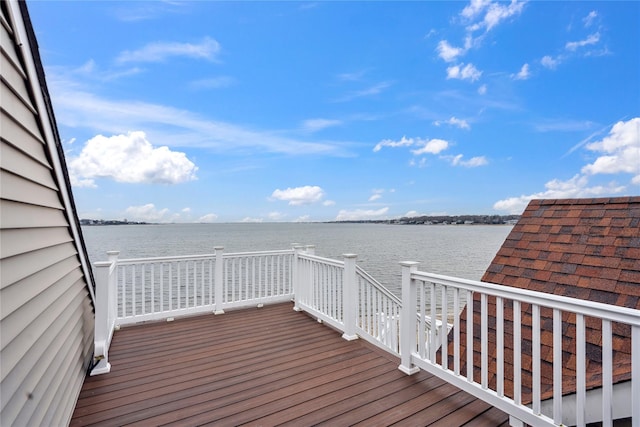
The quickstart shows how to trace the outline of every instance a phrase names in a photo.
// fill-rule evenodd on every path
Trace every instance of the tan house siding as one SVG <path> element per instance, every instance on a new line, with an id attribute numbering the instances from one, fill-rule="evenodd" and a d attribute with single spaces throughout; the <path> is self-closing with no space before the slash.
<path id="1" fill-rule="evenodd" d="M 28 60 L 40 67 L 39 58 L 31 56 L 35 45 L 24 3 L 2 0 L 0 34 L 1 59 L 0 110 L 0 394 L 0 425 L 65 425 L 69 422 L 83 381 L 92 359 L 94 318 L 90 282 L 87 272 L 82 241 L 78 238 L 77 219 L 69 204 L 70 193 L 67 180 L 59 178 L 67 173 L 60 170 L 65 160 L 54 157 L 59 153 L 55 123 L 48 110 L 46 87 L 39 71 L 34 82 L 34 66 L 29 71 Z"/>

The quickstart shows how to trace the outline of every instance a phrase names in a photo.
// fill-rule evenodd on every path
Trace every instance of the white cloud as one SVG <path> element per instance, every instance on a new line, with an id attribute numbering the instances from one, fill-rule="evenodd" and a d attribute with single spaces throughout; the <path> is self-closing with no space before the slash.
<path id="1" fill-rule="evenodd" d="M 463 17 L 469 20 L 475 19 L 491 2 L 491 0 L 471 0 L 469 4 L 464 8 L 460 14 Z"/>
<path id="2" fill-rule="evenodd" d="M 578 41 L 572 42 L 567 42 L 565 46 L 566 50 L 574 51 L 582 47 L 597 44 L 600 39 L 600 35 L 598 31 L 596 33 L 589 35 L 586 39 Z"/>
<path id="3" fill-rule="evenodd" d="M 86 128 L 95 133 L 107 133 L 114 134 L 125 133 L 133 129 L 145 129 L 146 134 L 158 145 L 199 147 L 222 151 L 244 151 L 248 149 L 297 155 L 317 154 L 336 155 L 344 155 L 346 142 L 311 142 L 279 135 L 274 131 L 249 129 L 229 123 L 213 120 L 188 111 L 162 105 L 126 100 L 111 100 L 99 97 L 82 89 L 73 73 L 67 76 L 51 72 L 48 79 L 56 108 L 56 117 L 59 124 L 74 128 Z"/>
<path id="4" fill-rule="evenodd" d="M 271 198 L 276 200 L 287 201 L 289 205 L 297 206 L 319 202 L 324 196 L 324 192 L 321 187 L 317 186 L 301 186 L 303 187 L 288 188 L 284 190 L 277 189 L 272 193 Z"/>
<path id="5" fill-rule="evenodd" d="M 640 180 L 640 117 L 636 117 L 625 122 L 621 121 L 614 125 L 607 136 L 599 141 L 587 144 L 586 148 L 591 151 L 601 154 L 594 162 L 586 165 L 582 169 L 582 173 L 590 175 L 603 174 L 629 173 L 635 176 L 631 179 L 635 181 Z"/>
<path id="6" fill-rule="evenodd" d="M 449 125 L 458 127 L 462 129 L 470 129 L 470 126 L 467 121 L 463 119 L 459 119 L 453 116 L 447 120 L 441 121 L 435 121 L 434 124 L 435 126 L 439 126 L 443 124 L 449 124 Z"/>
<path id="7" fill-rule="evenodd" d="M 98 135 L 86 142 L 80 154 L 76 157 L 70 158 L 69 163 L 69 172 L 74 178 L 76 185 L 95 186 L 94 178 L 106 178 L 126 183 L 176 184 L 196 179 L 197 166 L 188 159 L 184 153 L 170 150 L 167 146 L 155 147 L 148 141 L 144 132 L 138 131 L 109 137 Z"/>
<path id="8" fill-rule="evenodd" d="M 211 223 L 216 221 L 218 217 L 219 216 L 213 213 L 209 213 L 200 217 L 197 222 L 202 223 Z"/>
<path id="9" fill-rule="evenodd" d="M 386 215 L 389 209 L 388 207 L 386 207 L 376 210 L 365 210 L 361 209 L 351 210 L 340 210 L 336 218 L 337 221 L 351 221 L 371 219 L 384 219 L 383 216 Z"/>
<path id="10" fill-rule="evenodd" d="M 475 31 L 483 28 L 488 32 L 503 21 L 513 16 L 519 15 L 523 10 L 525 2 L 520 2 L 513 0 L 508 4 L 500 2 L 492 2 L 488 0 L 472 0 L 469 5 L 464 8 L 460 14 L 463 19 L 470 23 L 467 27 L 467 31 Z"/>
<path id="11" fill-rule="evenodd" d="M 412 211 L 409 211 L 403 216 L 408 218 L 421 216 L 423 215 L 414 210 L 410 210 Z"/>
<path id="12" fill-rule="evenodd" d="M 478 94 L 483 95 L 485 95 L 487 92 L 487 86 L 485 83 L 478 88 Z"/>
<path id="13" fill-rule="evenodd" d="M 529 64 L 525 63 L 517 74 L 513 75 L 513 78 L 517 80 L 525 80 L 529 78 L 530 76 Z"/>
<path id="14" fill-rule="evenodd" d="M 260 218 L 246 217 L 242 219 L 241 222 L 246 223 L 262 223 L 264 219 Z"/>
<path id="15" fill-rule="evenodd" d="M 157 209 L 154 204 L 150 203 L 145 205 L 137 206 L 131 206 L 125 209 L 128 220 L 133 221 L 156 222 L 164 222 L 168 220 L 170 213 L 168 208 Z"/>
<path id="16" fill-rule="evenodd" d="M 429 140 L 418 138 L 408 138 L 404 136 L 398 141 L 386 139 L 381 141 L 374 147 L 373 151 L 376 152 L 380 151 L 382 147 L 407 147 L 416 146 L 420 148 L 411 151 L 415 155 L 419 155 L 428 153 L 433 154 L 437 154 L 448 148 L 448 142 L 441 139 L 433 139 Z"/>
<path id="17" fill-rule="evenodd" d="M 382 198 L 382 194 L 386 191 L 383 189 L 375 189 L 371 192 L 374 193 L 369 197 L 368 201 L 371 202 L 378 200 Z"/>
<path id="18" fill-rule="evenodd" d="M 428 141 L 423 140 L 419 140 L 418 145 L 422 145 L 421 149 L 411 150 L 413 154 L 417 156 L 420 155 L 429 153 L 430 154 L 437 154 L 447 149 L 449 144 L 447 141 L 440 139 L 432 139 Z"/>
<path id="19" fill-rule="evenodd" d="M 466 65 L 462 64 L 447 67 L 447 79 L 452 79 L 469 80 L 472 82 L 477 80 L 482 76 L 482 72 L 477 69 L 473 64 L 468 64 Z"/>
<path id="20" fill-rule="evenodd" d="M 513 213 L 521 213 L 531 199 L 546 199 L 592 197 L 604 196 L 623 192 L 627 188 L 613 182 L 606 185 L 595 185 L 589 186 L 589 177 L 598 174 L 605 174 L 628 173 L 632 174 L 631 183 L 635 185 L 640 184 L 640 117 L 636 117 L 625 122 L 621 121 L 613 125 L 608 135 L 601 140 L 586 145 L 587 150 L 605 154 L 583 167 L 580 174 L 575 175 L 567 181 L 556 179 L 550 181 L 545 184 L 546 190 L 534 194 L 508 198 L 494 203 L 494 209 L 507 211 Z M 581 143 L 578 147 L 585 145 Z"/>
<path id="21" fill-rule="evenodd" d="M 392 86 L 393 82 L 385 81 L 386 82 L 381 82 L 364 89 L 357 91 L 352 92 L 348 94 L 343 97 L 336 100 L 336 102 L 343 102 L 350 101 L 357 98 L 377 95 L 381 93 L 389 87 Z"/>
<path id="22" fill-rule="evenodd" d="M 513 197 L 501 200 L 492 205 L 495 210 L 506 211 L 512 214 L 519 214 L 523 212 L 529 202 L 533 199 L 560 199 L 569 198 L 596 197 L 611 194 L 615 194 L 624 191 L 625 187 L 613 185 L 588 187 L 588 177 L 578 174 L 569 180 L 563 181 L 556 179 L 550 181 L 545 184 L 546 191 L 539 192 L 529 195 L 522 195 L 518 197 Z"/>
<path id="23" fill-rule="evenodd" d="M 417 161 L 413 158 L 409 161 L 409 166 L 414 167 L 422 168 L 426 167 L 427 163 L 427 158 L 424 157 Z"/>
<path id="24" fill-rule="evenodd" d="M 311 216 L 309 215 L 304 215 L 295 219 L 294 222 L 302 223 L 303 222 L 310 222 L 311 220 Z"/>
<path id="25" fill-rule="evenodd" d="M 555 69 L 558 65 L 560 62 L 560 58 L 554 58 L 548 55 L 547 55 L 542 58 L 540 62 L 543 67 L 550 69 Z"/>
<path id="26" fill-rule="evenodd" d="M 585 27 L 590 27 L 593 23 L 595 19 L 598 15 L 596 11 L 591 11 L 587 16 L 583 18 L 583 22 Z"/>
<path id="27" fill-rule="evenodd" d="M 451 46 L 446 40 L 441 40 L 438 44 L 437 48 L 438 54 L 444 61 L 449 62 L 456 60 L 456 58 L 464 54 L 466 50 L 461 48 Z"/>
<path id="28" fill-rule="evenodd" d="M 502 21 L 521 13 L 525 3 L 513 0 L 507 5 L 496 2 L 490 4 L 489 6 L 483 22 L 486 29 L 488 31 L 495 27 Z"/>
<path id="29" fill-rule="evenodd" d="M 443 157 L 450 161 L 453 166 L 460 166 L 470 168 L 475 167 L 484 166 L 488 164 L 488 160 L 483 156 L 472 157 L 471 159 L 467 160 L 463 160 L 463 154 L 459 154 L 455 156 L 449 156 Z"/>
<path id="30" fill-rule="evenodd" d="M 308 132 L 316 132 L 327 128 L 341 125 L 343 121 L 328 119 L 317 118 L 315 119 L 311 119 L 305 120 L 302 124 L 303 129 Z"/>
<path id="31" fill-rule="evenodd" d="M 415 142 L 413 138 L 406 138 L 406 136 L 403 136 L 400 141 L 396 141 L 387 139 L 381 141 L 374 147 L 373 151 L 376 152 L 380 151 L 382 147 L 400 147 L 411 146 Z"/>
<path id="32" fill-rule="evenodd" d="M 118 63 L 137 62 L 162 62 L 171 57 L 180 56 L 200 59 L 213 60 L 220 51 L 220 46 L 217 41 L 206 36 L 199 44 L 172 42 L 159 42 L 149 44 L 140 49 L 132 51 L 123 51 L 116 60 Z"/>
<path id="33" fill-rule="evenodd" d="M 327 200 L 322 203 L 324 207 L 325 206 L 333 206 L 337 203 L 335 201 L 331 200 Z"/>

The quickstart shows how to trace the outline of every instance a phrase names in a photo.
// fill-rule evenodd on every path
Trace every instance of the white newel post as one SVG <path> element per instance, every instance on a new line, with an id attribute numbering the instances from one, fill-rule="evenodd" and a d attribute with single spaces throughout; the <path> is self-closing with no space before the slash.
<path id="1" fill-rule="evenodd" d="M 91 376 L 108 373 L 111 366 L 108 360 L 108 351 L 115 327 L 116 311 L 116 301 L 117 295 L 116 284 L 117 262 L 119 251 L 107 251 L 108 261 L 99 262 L 95 262 L 96 299 L 94 329 L 94 366 L 90 374 Z"/>
<path id="2" fill-rule="evenodd" d="M 344 254 L 344 270 L 342 296 L 344 330 L 342 338 L 346 340 L 354 340 L 358 338 L 356 331 L 356 320 L 357 312 L 356 305 L 358 302 L 356 268 L 356 261 L 357 255 L 353 254 Z"/>
<path id="3" fill-rule="evenodd" d="M 294 252 L 294 257 L 292 269 L 292 285 L 294 296 L 294 311 L 301 311 L 299 304 L 302 298 L 303 289 L 303 285 L 301 282 L 302 278 L 299 254 L 303 251 L 304 247 L 294 242 L 292 245 Z"/>
<path id="4" fill-rule="evenodd" d="M 224 246 L 214 246 L 215 262 L 214 285 L 214 298 L 215 304 L 214 313 L 215 315 L 224 314 L 223 305 L 223 270 L 224 266 L 223 261 L 223 256 Z"/>
<path id="5" fill-rule="evenodd" d="M 420 368 L 412 365 L 411 358 L 411 354 L 416 348 L 416 314 L 417 296 L 416 287 L 412 284 L 411 275 L 417 270 L 418 262 L 405 261 L 400 263 L 402 267 L 402 304 L 400 324 L 400 344 L 401 364 L 397 368 L 409 376 L 419 372 Z"/>

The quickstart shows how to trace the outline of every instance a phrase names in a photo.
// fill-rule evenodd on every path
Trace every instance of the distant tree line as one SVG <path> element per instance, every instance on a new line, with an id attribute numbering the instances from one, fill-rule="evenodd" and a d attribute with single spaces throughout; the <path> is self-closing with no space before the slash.
<path id="1" fill-rule="evenodd" d="M 144 225 L 148 224 L 147 222 L 129 221 L 127 219 L 121 220 L 113 220 L 91 219 L 80 219 L 80 224 L 84 226 L 95 225 Z"/>
<path id="2" fill-rule="evenodd" d="M 357 223 L 369 223 L 392 224 L 433 225 L 439 225 L 452 224 L 459 225 L 488 224 L 492 225 L 507 224 L 515 224 L 519 219 L 521 215 L 459 215 L 455 216 L 445 215 L 427 216 L 404 217 L 388 220 L 364 220 L 342 221 L 336 221 L 334 222 Z"/>

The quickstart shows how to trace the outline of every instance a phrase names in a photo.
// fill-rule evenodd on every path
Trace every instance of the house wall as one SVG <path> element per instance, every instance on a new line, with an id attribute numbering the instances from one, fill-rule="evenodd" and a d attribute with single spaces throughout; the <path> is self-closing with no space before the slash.
<path id="1" fill-rule="evenodd" d="M 0 104 L 0 425 L 65 425 L 69 422 L 86 373 L 92 358 L 94 318 L 90 287 L 83 261 L 83 246 L 74 229 L 75 214 L 68 208 L 69 191 L 66 182 L 61 180 L 60 158 L 56 158 L 57 146 L 55 124 L 46 107 L 48 95 L 40 73 L 34 73 L 34 63 L 39 65 L 39 57 L 34 58 L 31 50 L 35 45 L 24 3 L 2 0 L 0 34 Z"/>

